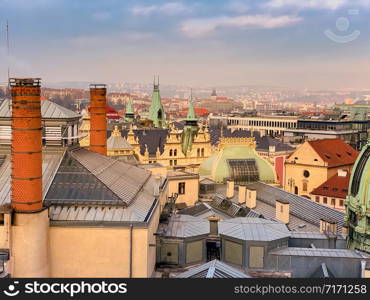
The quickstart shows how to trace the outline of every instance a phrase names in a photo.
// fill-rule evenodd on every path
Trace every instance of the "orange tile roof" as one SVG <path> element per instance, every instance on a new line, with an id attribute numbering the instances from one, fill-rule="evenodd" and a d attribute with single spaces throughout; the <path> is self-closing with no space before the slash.
<path id="1" fill-rule="evenodd" d="M 307 141 L 311 146 L 323 160 L 327 163 L 329 167 L 336 167 L 344 165 L 349 165 L 354 164 L 359 153 L 359 152 L 355 150 L 349 145 L 340 139 L 321 139 L 323 140 Z"/>
<path id="2" fill-rule="evenodd" d="M 318 187 L 311 192 L 311 194 L 316 195 L 318 195 L 328 197 L 332 197 L 345 199 L 348 193 L 348 189 L 350 180 L 350 174 L 348 171 L 346 176 L 340 176 L 337 174 L 328 179 L 328 180 Z"/>

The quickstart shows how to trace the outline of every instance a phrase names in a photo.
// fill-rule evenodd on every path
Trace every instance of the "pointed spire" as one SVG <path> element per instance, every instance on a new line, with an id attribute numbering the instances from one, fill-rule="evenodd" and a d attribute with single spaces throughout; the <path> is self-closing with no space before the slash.
<path id="1" fill-rule="evenodd" d="M 159 158 L 161 155 L 159 147 L 158 146 L 156 153 L 156 157 Z"/>
<path id="2" fill-rule="evenodd" d="M 129 97 L 128 102 L 126 107 L 126 111 L 125 113 L 126 115 L 129 114 L 133 115 L 134 113 L 133 103 L 132 102 L 131 97 Z"/>
<path id="3" fill-rule="evenodd" d="M 122 135 L 121 134 L 120 129 L 119 131 L 117 124 L 116 126 L 115 124 L 114 129 L 112 133 L 113 138 L 114 137 L 118 137 Z"/>
<path id="4" fill-rule="evenodd" d="M 188 112 L 187 115 L 187 119 L 185 120 L 190 121 L 197 121 L 197 119 L 194 108 L 192 101 L 192 88 L 191 90 L 189 104 Z"/>

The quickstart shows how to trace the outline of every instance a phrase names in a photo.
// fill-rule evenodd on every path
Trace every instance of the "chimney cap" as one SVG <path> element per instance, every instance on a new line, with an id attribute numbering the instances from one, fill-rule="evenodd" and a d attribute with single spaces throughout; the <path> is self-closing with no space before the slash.
<path id="1" fill-rule="evenodd" d="M 9 78 L 9 82 L 10 86 L 35 86 L 37 87 L 41 85 L 41 78 Z"/>
<path id="2" fill-rule="evenodd" d="M 90 89 L 95 89 L 106 88 L 107 85 L 105 84 L 91 84 L 89 85 Z"/>
<path id="3" fill-rule="evenodd" d="M 276 203 L 277 202 L 284 204 L 288 204 L 291 202 L 287 199 L 276 199 Z"/>

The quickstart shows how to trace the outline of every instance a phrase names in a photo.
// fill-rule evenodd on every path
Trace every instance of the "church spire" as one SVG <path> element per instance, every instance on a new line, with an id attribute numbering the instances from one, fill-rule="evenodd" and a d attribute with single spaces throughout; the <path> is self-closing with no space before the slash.
<path id="1" fill-rule="evenodd" d="M 165 113 L 161 100 L 159 88 L 159 75 L 157 83 L 155 81 L 155 76 L 154 79 L 153 88 L 152 101 L 151 105 L 149 109 L 148 119 L 152 121 L 153 121 L 153 126 L 156 128 L 166 128 Z"/>
<path id="2" fill-rule="evenodd" d="M 131 98 L 131 96 L 128 100 L 126 107 L 125 117 L 125 121 L 130 122 L 132 122 L 134 118 L 134 111 L 133 104 Z"/>

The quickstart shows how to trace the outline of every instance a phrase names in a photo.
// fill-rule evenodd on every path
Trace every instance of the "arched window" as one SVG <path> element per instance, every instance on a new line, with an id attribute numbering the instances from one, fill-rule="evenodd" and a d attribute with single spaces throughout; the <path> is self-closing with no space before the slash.
<path id="1" fill-rule="evenodd" d="M 204 148 L 202 148 L 201 151 L 201 155 L 203 158 L 204 154 Z"/>
<path id="2" fill-rule="evenodd" d="M 170 149 L 169 154 L 169 156 L 172 156 L 173 155 L 173 151 L 174 150 Z"/>
<path id="3" fill-rule="evenodd" d="M 177 156 L 177 149 L 175 149 L 174 152 L 174 156 Z"/>
<path id="4" fill-rule="evenodd" d="M 200 148 L 198 148 L 197 151 L 197 156 L 200 157 Z"/>
<path id="5" fill-rule="evenodd" d="M 302 189 L 305 193 L 306 191 L 307 193 L 308 187 L 307 188 L 308 185 L 306 181 L 303 181 L 302 188 Z"/>

